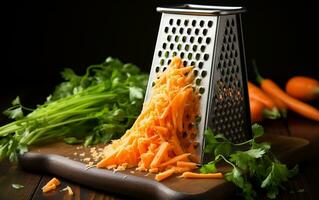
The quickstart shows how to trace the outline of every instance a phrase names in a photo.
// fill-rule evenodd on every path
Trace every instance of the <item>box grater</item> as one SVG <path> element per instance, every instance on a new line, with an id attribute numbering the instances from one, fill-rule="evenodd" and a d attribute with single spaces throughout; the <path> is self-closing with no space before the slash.
<path id="1" fill-rule="evenodd" d="M 245 12 L 245 9 L 241 7 L 232 7 L 210 6 L 185 4 L 180 6 L 170 7 L 158 7 L 157 11 L 162 13 L 162 15 L 150 73 L 150 77 L 146 94 L 145 100 L 148 100 L 153 83 L 156 78 L 158 73 L 165 71 L 170 62 L 172 57 L 177 56 L 183 59 L 185 66 L 194 65 L 194 74 L 196 75 L 195 84 L 200 94 L 200 121 L 198 125 L 198 130 L 197 141 L 199 142 L 198 151 L 199 157 L 203 159 L 204 138 L 203 133 L 209 126 L 214 133 L 223 133 L 232 143 L 237 143 L 245 141 L 251 137 L 249 105 L 247 87 L 247 78 L 241 21 L 241 13 Z"/>

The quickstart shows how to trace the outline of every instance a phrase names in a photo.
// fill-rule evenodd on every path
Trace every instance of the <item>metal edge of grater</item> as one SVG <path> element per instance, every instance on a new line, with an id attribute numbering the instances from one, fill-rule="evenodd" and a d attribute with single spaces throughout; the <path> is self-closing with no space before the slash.
<path id="1" fill-rule="evenodd" d="M 241 13 L 245 12 L 244 7 L 205 6 L 205 5 L 184 4 L 179 6 L 169 7 L 158 7 L 157 11 L 162 13 L 150 74 L 148 85 L 145 97 L 146 102 L 149 98 L 150 92 L 158 73 L 165 71 L 170 62 L 172 57 L 177 56 L 182 58 L 185 66 L 190 65 L 195 65 L 194 74 L 196 75 L 195 84 L 201 96 L 200 103 L 201 120 L 198 125 L 198 129 L 197 140 L 199 144 L 197 152 L 201 162 L 203 161 L 204 137 L 204 131 L 209 127 L 215 133 L 223 133 L 225 137 L 234 143 L 238 143 L 251 139 L 250 115 L 247 86 L 247 77 L 241 18 Z"/>

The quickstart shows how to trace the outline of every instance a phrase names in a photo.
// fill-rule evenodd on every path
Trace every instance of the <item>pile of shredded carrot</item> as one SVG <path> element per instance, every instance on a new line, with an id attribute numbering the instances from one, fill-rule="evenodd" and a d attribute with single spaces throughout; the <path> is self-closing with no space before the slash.
<path id="1" fill-rule="evenodd" d="M 157 173 L 155 179 L 160 181 L 176 173 L 181 173 L 188 172 L 197 168 L 199 160 L 196 153 L 196 148 L 198 144 L 196 140 L 197 129 L 196 118 L 199 113 L 199 98 L 198 91 L 194 88 L 193 83 L 194 79 L 193 66 L 184 67 L 181 58 L 174 57 L 167 70 L 161 73 L 152 88 L 150 99 L 145 103 L 141 113 L 133 125 L 120 139 L 111 141 L 113 142 L 105 147 L 103 158 L 97 165 L 98 168 L 104 168 L 118 170 L 134 167 L 139 171 L 146 171 L 152 173 Z M 194 175 L 186 173 L 180 177 L 190 178 Z"/>

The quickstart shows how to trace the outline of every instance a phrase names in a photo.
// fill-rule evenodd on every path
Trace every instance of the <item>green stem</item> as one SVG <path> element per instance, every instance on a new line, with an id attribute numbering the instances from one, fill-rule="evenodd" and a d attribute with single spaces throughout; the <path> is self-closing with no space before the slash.
<path id="1" fill-rule="evenodd" d="M 87 120 L 95 118 L 95 116 L 91 115 L 93 116 L 89 116 L 80 118 L 74 119 L 67 121 L 66 121 L 59 123 L 51 125 L 37 129 L 37 131 L 40 131 L 49 129 L 64 125 L 80 121 Z"/>
<path id="2" fill-rule="evenodd" d="M 237 146 L 239 146 L 251 143 L 254 139 L 251 139 L 244 142 L 240 143 L 235 144 L 237 143 L 232 143 L 232 145 Z"/>
<path id="3" fill-rule="evenodd" d="M 218 157 L 221 157 L 225 162 L 229 164 L 234 168 L 236 168 L 236 166 L 230 161 L 223 156 L 224 155 L 219 154 Z"/>
<path id="4" fill-rule="evenodd" d="M 74 119 L 59 123 L 51 125 L 45 127 L 39 128 L 30 133 L 29 132 L 29 137 L 26 137 L 21 139 L 21 143 L 32 144 L 34 141 L 36 139 L 42 135 L 43 134 L 40 134 L 50 129 L 61 126 L 68 124 L 73 123 L 84 120 L 92 119 L 96 117 L 94 116 L 87 116 L 89 117 L 84 117 L 76 119 Z"/>
<path id="5" fill-rule="evenodd" d="M 17 121 L 14 123 L 7 124 L 11 126 L 6 126 L 6 127 L 0 130 L 0 137 L 4 137 L 11 133 L 13 133 L 17 131 L 23 130 L 24 128 L 20 126 L 16 125 L 19 123 L 15 123 L 19 121 Z M 21 123 L 23 123 L 22 121 Z"/>
<path id="6" fill-rule="evenodd" d="M 314 90 L 314 94 L 319 95 L 319 87 L 316 87 Z"/>
<path id="7" fill-rule="evenodd" d="M 62 115 L 73 114 L 71 115 L 85 113 L 89 112 L 93 112 L 98 108 L 86 108 L 94 105 L 101 102 L 99 102 L 89 101 L 88 103 L 84 104 L 77 105 L 72 108 L 66 109 L 61 109 L 62 111 L 56 111 L 55 110 L 55 114 L 51 115 L 42 116 L 45 117 L 48 119 L 56 118 Z M 67 111 L 64 111 L 62 110 L 66 110 Z M 39 116 L 36 117 L 39 118 Z"/>
<path id="8" fill-rule="evenodd" d="M 256 75 L 256 80 L 260 85 L 264 78 L 260 75 L 260 74 L 258 70 L 257 63 L 256 65 L 256 61 L 254 58 L 252 61 L 253 68 Z"/>
<path id="9" fill-rule="evenodd" d="M 80 104 L 84 102 L 88 102 L 92 101 L 92 105 L 94 101 L 92 100 L 95 100 L 102 99 L 106 101 L 107 100 L 111 100 L 107 98 L 111 98 L 112 99 L 116 97 L 116 94 L 112 93 L 104 95 L 96 95 L 85 97 L 78 96 L 68 100 L 64 99 L 63 104 L 57 101 L 53 103 L 49 104 L 48 104 L 44 107 L 40 107 L 36 110 L 28 115 L 27 117 L 31 117 L 36 116 L 36 118 L 40 117 L 44 115 L 49 115 L 53 112 L 54 113 L 56 113 L 57 110 L 63 110 L 68 109 L 69 106 Z"/>
<path id="10" fill-rule="evenodd" d="M 263 115 L 265 118 L 272 119 L 277 119 L 281 117 L 280 113 L 279 113 L 278 109 L 275 108 L 271 110 L 269 109 L 263 109 Z"/>
<path id="11" fill-rule="evenodd" d="M 8 134 L 16 132 L 24 129 L 24 123 L 29 123 L 27 122 L 35 121 L 43 117 L 45 117 L 48 122 L 49 120 L 51 124 L 52 123 L 55 121 L 62 121 L 62 119 L 58 117 L 60 116 L 64 116 L 64 118 L 66 118 L 75 114 L 85 114 L 96 111 L 96 109 L 94 108 L 76 111 L 78 109 L 80 109 L 94 103 L 90 102 L 89 104 L 83 104 L 71 110 L 68 110 L 64 112 L 57 112 L 55 111 L 56 114 L 50 115 L 50 113 L 44 114 L 46 113 L 42 113 L 35 115 L 35 114 L 30 117 L 29 116 L 21 120 L 16 121 L 1 127 L 0 130 L 0 136 L 5 136 Z M 70 114 L 68 117 L 67 114 Z M 52 119 L 55 118 L 56 118 L 56 120 Z"/>

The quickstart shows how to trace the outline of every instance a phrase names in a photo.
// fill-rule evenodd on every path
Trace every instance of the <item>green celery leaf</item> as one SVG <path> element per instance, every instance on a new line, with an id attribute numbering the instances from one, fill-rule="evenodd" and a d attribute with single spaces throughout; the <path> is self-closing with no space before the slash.
<path id="1" fill-rule="evenodd" d="M 104 133 L 100 139 L 100 143 L 104 143 L 105 144 L 109 142 L 113 137 L 114 133 L 105 133 L 105 135 Z"/>
<path id="2" fill-rule="evenodd" d="M 255 123 L 255 124 L 252 125 L 252 131 L 254 135 L 254 138 L 260 137 L 260 136 L 264 135 L 264 128 L 260 125 Z"/>
<path id="3" fill-rule="evenodd" d="M 247 200 L 254 200 L 256 196 L 256 192 L 253 189 L 252 184 L 245 179 L 244 176 L 240 170 L 236 167 L 234 167 L 233 170 L 225 175 L 226 179 L 227 180 L 234 183 L 236 186 L 242 189 L 242 196 Z"/>
<path id="4" fill-rule="evenodd" d="M 28 148 L 26 144 L 19 144 L 18 146 L 19 154 L 22 155 L 27 152 L 28 152 Z"/>
<path id="5" fill-rule="evenodd" d="M 84 146 L 87 147 L 91 145 L 92 144 L 93 144 L 94 135 L 89 135 L 87 136 L 86 137 L 84 142 Z"/>
<path id="6" fill-rule="evenodd" d="M 11 186 L 13 187 L 11 188 L 18 189 L 24 188 L 24 186 L 20 184 L 12 184 Z"/>
<path id="7" fill-rule="evenodd" d="M 4 111 L 3 114 L 7 116 L 11 119 L 20 119 L 24 117 L 23 111 L 21 106 L 15 105 L 17 106 L 11 107 L 9 108 Z"/>
<path id="8" fill-rule="evenodd" d="M 65 139 L 64 137 L 64 142 L 68 144 L 78 144 L 83 142 L 83 140 L 80 140 L 75 137 L 66 137 Z"/>
<path id="9" fill-rule="evenodd" d="M 220 155 L 228 156 L 231 152 L 232 147 L 231 144 L 226 142 L 227 143 L 221 143 L 217 144 L 214 150 L 214 154 L 215 156 Z"/>
<path id="10" fill-rule="evenodd" d="M 204 132 L 205 142 L 205 143 L 209 145 L 209 144 L 213 144 L 217 143 L 217 140 L 216 140 L 214 135 L 212 131 L 210 130 L 212 129 L 208 129 Z"/>
<path id="11" fill-rule="evenodd" d="M 142 89 L 138 87 L 129 87 L 129 97 L 131 101 L 143 99 L 144 98 L 143 89 Z"/>
<path id="12" fill-rule="evenodd" d="M 265 153 L 265 150 L 260 148 L 261 149 L 251 149 L 245 152 L 246 154 L 253 158 L 258 158 L 262 157 Z"/>
<path id="13" fill-rule="evenodd" d="M 269 143 L 265 142 L 259 143 L 253 142 L 252 145 L 252 149 L 260 149 L 265 151 L 265 153 L 269 151 L 271 147 L 271 145 Z"/>
<path id="14" fill-rule="evenodd" d="M 18 95 L 12 102 L 13 107 L 14 106 L 17 105 L 21 105 L 20 101 L 20 97 Z"/>
<path id="15" fill-rule="evenodd" d="M 213 173 L 217 171 L 216 167 L 214 162 L 213 162 L 206 164 L 202 166 L 199 170 L 201 173 L 206 173 L 204 174 L 209 173 Z"/>

